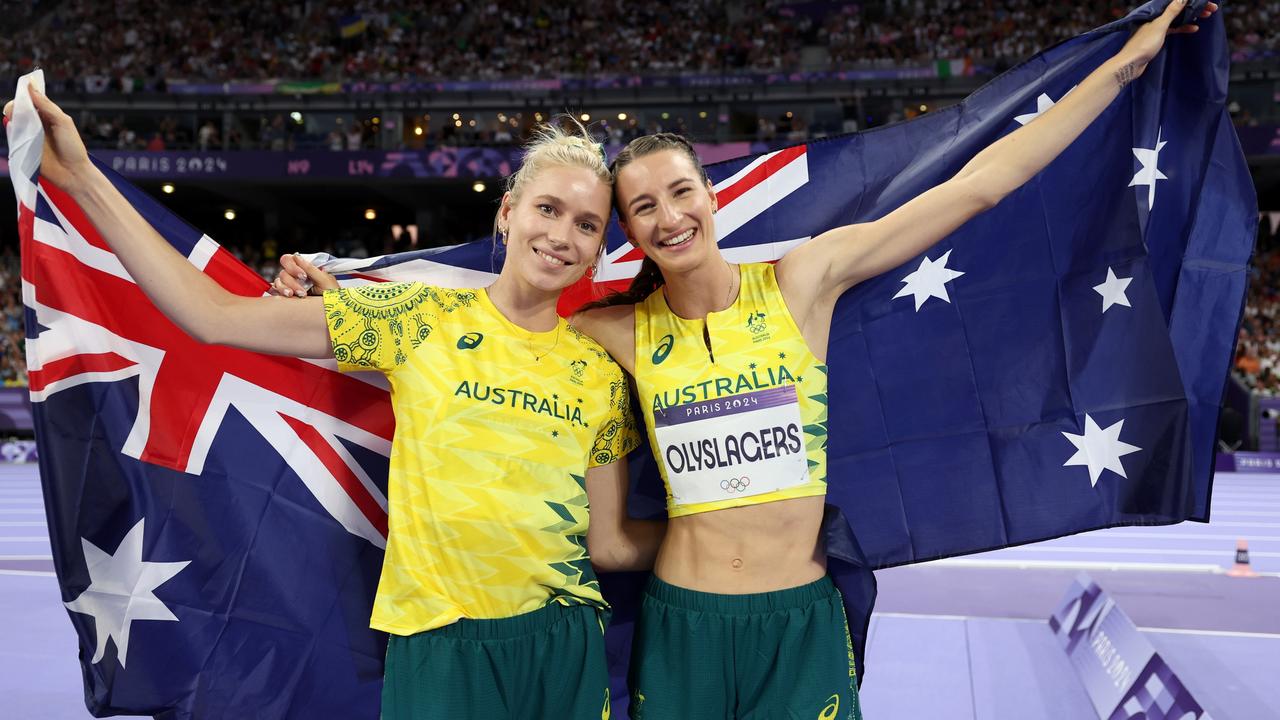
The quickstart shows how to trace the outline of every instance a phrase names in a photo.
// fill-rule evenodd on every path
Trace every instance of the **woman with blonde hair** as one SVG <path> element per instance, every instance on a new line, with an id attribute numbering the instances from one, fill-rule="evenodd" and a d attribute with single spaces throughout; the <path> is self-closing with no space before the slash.
<path id="1" fill-rule="evenodd" d="M 90 161 L 71 118 L 35 88 L 29 94 L 46 132 L 41 176 L 70 194 L 145 293 L 173 321 L 198 340 L 261 352 L 313 358 L 335 358 L 344 371 L 376 370 L 388 377 L 396 423 L 390 463 L 387 549 L 370 625 L 389 634 L 383 697 L 383 718 L 601 718 L 609 716 L 609 684 L 603 645 L 605 605 L 591 564 L 606 570 L 648 567 L 663 527 L 624 519 L 625 455 L 638 443 L 625 376 L 603 349 L 555 314 L 560 292 L 579 279 L 599 254 L 610 212 L 611 178 L 599 146 L 579 126 L 576 135 L 550 126 L 535 135 L 521 168 L 511 177 L 494 225 L 506 251 L 501 273 L 487 288 L 446 289 L 415 282 L 341 289 L 296 301 L 233 295 L 199 271 L 158 235 Z"/>

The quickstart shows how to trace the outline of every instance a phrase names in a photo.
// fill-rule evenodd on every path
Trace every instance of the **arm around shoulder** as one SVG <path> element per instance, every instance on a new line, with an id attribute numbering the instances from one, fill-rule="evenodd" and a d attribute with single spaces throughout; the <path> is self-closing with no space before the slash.
<path id="1" fill-rule="evenodd" d="M 601 345 L 623 369 L 630 373 L 634 371 L 635 333 L 634 326 L 635 306 L 630 304 L 617 305 L 594 308 L 576 313 L 570 320 L 571 324 Z"/>

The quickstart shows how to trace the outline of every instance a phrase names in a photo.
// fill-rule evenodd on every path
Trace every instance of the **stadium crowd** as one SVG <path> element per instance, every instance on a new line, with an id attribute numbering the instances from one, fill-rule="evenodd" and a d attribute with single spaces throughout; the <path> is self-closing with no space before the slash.
<path id="1" fill-rule="evenodd" d="M 1259 250 L 1254 259 L 1243 321 L 1238 336 L 1235 365 L 1236 376 L 1253 392 L 1272 397 L 1280 396 L 1280 234 L 1269 236 L 1268 218 L 1263 217 Z"/>
<path id="2" fill-rule="evenodd" d="M 1064 5 L 1027 0 L 872 0 L 844 3 L 772 0 L 681 0 L 667 4 L 630 3 L 623 0 L 570 4 L 537 0 L 424 2 L 420 0 L 228 0 L 210 5 L 149 0 L 44 0 L 9 3 L 0 18 L 0 81 L 10 88 L 16 75 L 44 66 L 51 86 L 90 92 L 164 92 L 173 78 L 193 82 L 280 79 L 311 81 L 486 80 L 605 74 L 712 73 L 909 65 L 956 58 L 997 71 L 1044 47 L 1122 16 L 1139 0 L 1082 0 Z M 348 117 L 316 133 L 294 118 L 279 114 L 239 119 L 225 126 L 211 118 L 185 119 L 164 116 L 141 123 L 123 116 L 87 116 L 78 119 L 91 147 L 137 150 L 197 149 L 365 149 L 379 146 L 380 129 L 371 118 Z M 1280 250 L 1273 247 L 1257 255 L 1236 364 L 1238 375 L 1259 392 L 1280 394 Z M 1280 60 L 1280 0 L 1223 5 L 1234 62 Z M 23 383 L 21 302 L 14 248 L 5 247 L 0 256 L 0 380 Z M 487 119 L 475 124 L 425 123 L 419 143 L 507 144 L 521 140 L 522 125 Z M 808 125 L 789 117 L 759 117 L 756 140 L 795 140 L 850 129 Z M 614 142 L 657 130 L 689 131 L 679 118 L 605 125 Z M 266 274 L 273 272 L 273 248 L 242 247 L 242 258 Z"/>
<path id="3" fill-rule="evenodd" d="M 1062 5 L 1029 0 L 888 0 L 843 3 L 748 0 L 732 3 L 696 0 L 659 4 L 607 0 L 595 3 L 556 3 L 545 0 L 512 0 L 471 3 L 392 0 L 227 1 L 220 3 L 170 3 L 157 0 L 63 0 L 59 2 L 18 3 L 30 17 L 20 15 L 5 21 L 8 26 L 29 25 L 25 32 L 0 34 L 0 78 L 10 78 L 42 65 L 54 85 L 68 84 L 87 91 L 164 91 L 169 79 L 211 82 L 276 79 L 308 81 L 481 80 L 607 74 L 716 73 L 742 71 L 836 70 L 862 66 L 930 63 L 939 59 L 963 59 L 998 69 L 1051 44 L 1124 15 L 1137 1 L 1087 0 Z M 1224 5 L 1235 61 L 1273 59 L 1280 53 L 1280 0 Z"/>
<path id="4" fill-rule="evenodd" d="M 6 386 L 27 384 L 27 375 L 25 361 L 25 336 L 23 326 L 23 310 L 18 258 L 16 248 L 6 245 L 0 252 L 0 381 Z"/>

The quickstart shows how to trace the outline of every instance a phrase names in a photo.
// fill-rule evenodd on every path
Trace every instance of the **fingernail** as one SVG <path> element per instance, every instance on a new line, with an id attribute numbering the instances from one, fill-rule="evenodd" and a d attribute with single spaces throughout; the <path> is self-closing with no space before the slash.
<path id="1" fill-rule="evenodd" d="M 306 280 L 306 275 L 304 274 L 300 273 L 295 276 L 299 282 L 305 282 Z"/>
<path id="2" fill-rule="evenodd" d="M 286 288 L 282 290 L 282 294 L 287 297 L 292 297 L 292 290 L 288 288 Z"/>

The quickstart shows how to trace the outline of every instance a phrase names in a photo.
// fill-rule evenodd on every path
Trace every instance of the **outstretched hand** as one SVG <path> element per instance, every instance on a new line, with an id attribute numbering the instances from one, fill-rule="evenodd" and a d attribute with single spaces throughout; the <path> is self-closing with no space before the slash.
<path id="1" fill-rule="evenodd" d="M 45 141 L 40 173 L 41 177 L 69 192 L 76 190 L 93 168 L 88 156 L 87 150 L 72 119 L 58 106 L 30 84 L 28 90 L 43 127 Z M 4 107 L 4 116 L 6 123 L 11 117 L 15 103 L 11 99 Z"/>
<path id="2" fill-rule="evenodd" d="M 1172 24 L 1186 8 L 1189 0 L 1172 0 L 1162 14 L 1137 29 L 1126 44 L 1119 56 L 1126 62 L 1116 74 L 1116 80 L 1123 86 L 1142 74 L 1148 64 L 1162 49 L 1166 39 L 1169 35 L 1194 33 L 1200 29 L 1196 23 L 1188 23 L 1173 29 Z M 1200 19 L 1210 18 L 1220 7 L 1213 2 L 1208 2 L 1199 15 Z"/>

